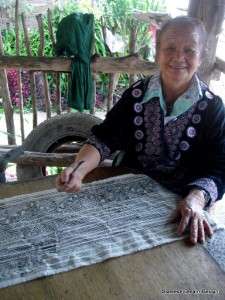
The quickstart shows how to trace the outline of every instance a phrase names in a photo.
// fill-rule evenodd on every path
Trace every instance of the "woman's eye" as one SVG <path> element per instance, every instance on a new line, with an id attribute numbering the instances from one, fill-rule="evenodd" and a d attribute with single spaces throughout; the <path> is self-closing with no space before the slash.
<path id="1" fill-rule="evenodd" d="M 194 54 L 196 52 L 195 49 L 187 48 L 186 50 L 185 48 L 185 53 L 190 54 Z"/>
<path id="2" fill-rule="evenodd" d="M 185 49 L 185 54 L 190 55 L 188 56 L 193 56 L 198 54 L 200 52 L 196 49 L 190 48 L 186 48 L 188 49 Z"/>
<path id="3" fill-rule="evenodd" d="M 167 47 L 165 50 L 168 52 L 175 52 L 176 50 L 176 48 L 171 46 L 172 47 Z"/>

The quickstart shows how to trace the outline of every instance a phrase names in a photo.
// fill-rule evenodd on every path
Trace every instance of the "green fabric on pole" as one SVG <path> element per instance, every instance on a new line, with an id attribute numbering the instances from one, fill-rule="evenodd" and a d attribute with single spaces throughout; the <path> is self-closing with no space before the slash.
<path id="1" fill-rule="evenodd" d="M 64 55 L 68 56 L 73 57 L 72 70 L 72 78 L 70 86 L 69 93 L 68 105 L 80 111 L 91 108 L 93 101 L 93 82 L 90 65 L 92 52 L 92 48 L 94 36 L 94 14 L 88 14 L 74 13 L 69 15 L 62 19 L 58 26 L 56 34 L 56 46 L 55 50 L 57 55 Z"/>

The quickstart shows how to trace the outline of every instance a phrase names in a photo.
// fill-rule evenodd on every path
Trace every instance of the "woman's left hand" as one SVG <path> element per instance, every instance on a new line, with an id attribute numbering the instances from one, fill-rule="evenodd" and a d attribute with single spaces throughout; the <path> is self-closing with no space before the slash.
<path id="1" fill-rule="evenodd" d="M 191 191 L 180 203 L 178 209 L 179 214 L 181 215 L 181 219 L 180 223 L 178 227 L 178 234 L 180 235 L 184 233 L 185 229 L 190 228 L 190 240 L 194 245 L 198 242 L 204 243 L 206 236 L 212 237 L 213 231 L 204 214 L 205 199 L 202 191 L 197 189 Z"/>

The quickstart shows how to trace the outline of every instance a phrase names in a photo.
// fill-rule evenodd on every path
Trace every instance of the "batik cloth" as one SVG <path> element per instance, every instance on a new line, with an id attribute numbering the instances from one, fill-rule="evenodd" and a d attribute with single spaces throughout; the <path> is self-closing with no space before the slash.
<path id="1" fill-rule="evenodd" d="M 149 177 L 144 175 L 125 175 L 84 185 L 80 193 L 59 193 L 54 189 L 0 200 L 0 287 L 4 287 L 44 276 L 50 275 L 99 262 L 112 257 L 116 257 L 150 248 L 184 238 L 177 235 L 177 224 L 171 222 L 170 217 L 176 207 L 180 197 L 163 188 Z"/>

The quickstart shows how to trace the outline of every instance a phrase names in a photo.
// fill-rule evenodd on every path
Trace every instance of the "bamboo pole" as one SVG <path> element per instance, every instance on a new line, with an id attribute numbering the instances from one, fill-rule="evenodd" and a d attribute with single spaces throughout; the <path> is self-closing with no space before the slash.
<path id="1" fill-rule="evenodd" d="M 56 73 L 54 74 L 54 78 L 56 85 L 56 100 L 57 114 L 60 115 L 62 113 L 61 100 L 60 80 L 60 73 Z M 48 9 L 48 28 L 49 34 L 52 42 L 52 46 L 55 50 L 55 46 L 56 44 L 55 39 L 53 31 L 52 20 L 52 14 L 50 9 Z"/>
<path id="2" fill-rule="evenodd" d="M 5 115 L 7 134 L 8 144 L 11 145 L 16 144 L 15 134 L 15 130 L 13 114 L 13 107 L 12 105 L 10 93 L 8 85 L 7 74 L 6 69 L 0 69 L 0 94 L 2 95 L 3 101 L 3 106 Z M 0 55 L 4 55 L 3 44 L 2 40 L 1 29 L 0 31 Z"/>
<path id="3" fill-rule="evenodd" d="M 18 79 L 19 98 L 19 103 L 20 117 L 21 135 L 22 142 L 23 142 L 25 138 L 24 127 L 24 114 L 23 99 L 22 86 L 21 69 L 19 69 L 17 73 Z M 19 55 L 20 50 L 19 41 L 19 0 L 16 0 L 15 15 L 15 23 L 16 41 L 16 55 L 20 56 Z"/>
<path id="4" fill-rule="evenodd" d="M 43 75 L 44 81 L 44 85 L 45 101 L 47 118 L 48 120 L 51 116 L 51 106 L 49 90 L 47 75 L 47 74 L 45 71 Z M 39 56 L 44 56 L 44 28 L 43 26 L 42 15 L 40 14 L 36 16 L 37 21 L 38 25 L 39 32 L 40 38 L 40 43 L 38 53 Z"/>
<path id="5" fill-rule="evenodd" d="M 33 127 L 34 129 L 37 125 L 37 107 L 36 102 L 37 104 L 36 93 L 35 75 L 36 74 L 32 71 L 29 72 L 30 77 L 30 81 L 31 95 L 32 102 L 33 120 Z M 21 18 L 22 18 L 22 22 L 24 33 L 25 43 L 28 56 L 32 57 L 32 53 L 31 49 L 29 36 L 26 24 L 26 18 L 24 13 L 22 13 Z"/>

